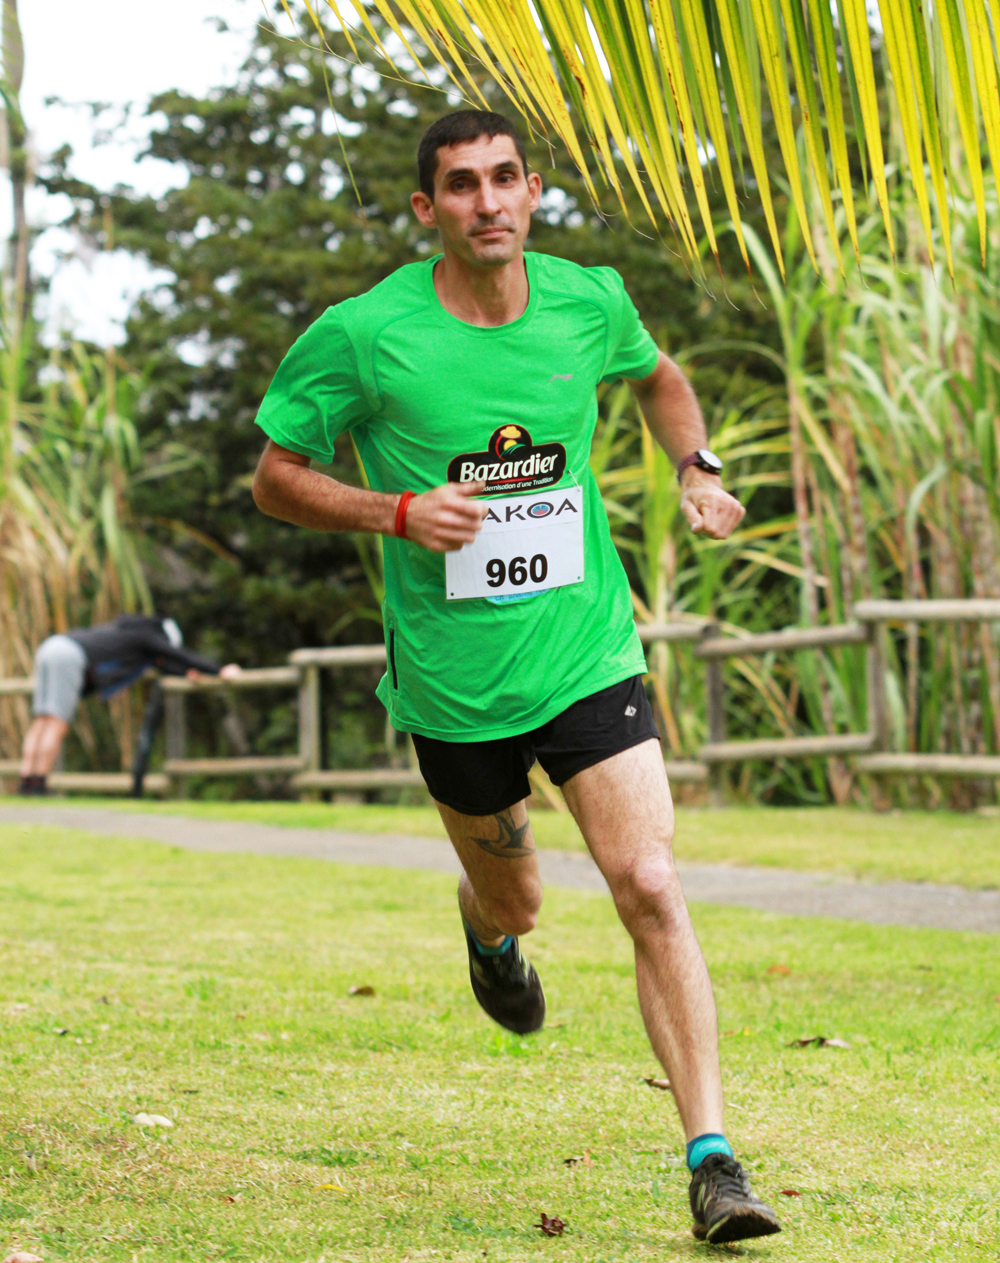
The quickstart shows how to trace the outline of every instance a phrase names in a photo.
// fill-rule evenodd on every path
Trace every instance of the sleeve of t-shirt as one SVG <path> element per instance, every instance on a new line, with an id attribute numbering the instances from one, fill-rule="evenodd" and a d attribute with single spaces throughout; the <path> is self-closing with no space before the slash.
<path id="1" fill-rule="evenodd" d="M 615 282 L 616 300 L 611 314 L 610 333 L 607 362 L 601 380 L 607 382 L 624 378 L 639 380 L 648 376 L 655 370 L 658 362 L 659 351 L 652 338 L 641 322 L 637 311 L 625 289 L 620 277 L 612 272 Z"/>
<path id="2" fill-rule="evenodd" d="M 294 343 L 280 364 L 257 414 L 256 424 L 278 445 L 324 463 L 332 463 L 335 439 L 342 433 L 368 419 L 373 412 L 359 376 L 355 349 L 336 308 L 330 308 Z"/>

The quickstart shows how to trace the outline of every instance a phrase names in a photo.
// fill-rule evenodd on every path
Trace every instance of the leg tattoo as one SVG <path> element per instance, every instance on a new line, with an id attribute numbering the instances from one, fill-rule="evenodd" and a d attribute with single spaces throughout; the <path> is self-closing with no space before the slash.
<path id="1" fill-rule="evenodd" d="M 494 839 L 472 837 L 472 841 L 488 854 L 502 858 L 522 858 L 534 853 L 535 849 L 532 841 L 525 841 L 529 826 L 527 821 L 521 826 L 515 825 L 511 811 L 507 810 L 493 815 L 498 827 L 498 837 Z"/>

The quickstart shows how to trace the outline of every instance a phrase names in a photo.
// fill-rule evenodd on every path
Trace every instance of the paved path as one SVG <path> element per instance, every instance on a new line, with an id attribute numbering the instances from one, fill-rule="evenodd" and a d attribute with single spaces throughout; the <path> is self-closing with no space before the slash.
<path id="1" fill-rule="evenodd" d="M 900 882 L 877 884 L 781 869 L 683 863 L 678 866 L 685 893 L 690 901 L 739 906 L 794 915 L 831 917 L 882 924 L 1000 933 L 1000 891 L 972 891 L 960 887 Z M 366 834 L 176 816 L 43 803 L 0 807 L 0 822 L 63 826 L 111 835 L 143 838 L 192 850 L 301 856 L 337 862 L 434 871 L 458 875 L 459 864 L 449 844 L 435 839 L 393 834 Z M 588 855 L 550 850 L 538 853 L 545 884 L 607 892 L 606 884 Z"/>

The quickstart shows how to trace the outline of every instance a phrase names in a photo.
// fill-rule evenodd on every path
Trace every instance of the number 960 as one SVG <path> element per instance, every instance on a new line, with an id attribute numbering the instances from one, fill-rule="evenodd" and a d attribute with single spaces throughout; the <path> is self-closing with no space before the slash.
<path id="1" fill-rule="evenodd" d="M 509 580 L 510 584 L 516 587 L 524 585 L 530 576 L 533 583 L 541 583 L 546 579 L 548 567 L 547 558 L 542 554 L 536 554 L 528 561 L 523 557 L 514 557 L 507 565 L 502 559 L 491 559 L 486 565 L 487 582 L 490 587 L 498 588 Z"/>

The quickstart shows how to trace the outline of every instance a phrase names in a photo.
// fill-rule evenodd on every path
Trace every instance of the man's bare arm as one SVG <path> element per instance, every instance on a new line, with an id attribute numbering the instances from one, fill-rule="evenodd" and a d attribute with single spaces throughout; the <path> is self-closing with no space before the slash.
<path id="1" fill-rule="evenodd" d="M 656 369 L 647 378 L 629 381 L 651 433 L 675 465 L 697 449 L 708 446 L 707 433 L 701 410 L 693 390 L 681 369 L 661 351 Z M 694 531 L 716 539 L 727 538 L 743 518 L 745 510 L 734 497 L 725 492 L 718 477 L 695 466 L 689 466 L 681 476 L 682 495 L 681 508 Z"/>
<path id="2" fill-rule="evenodd" d="M 263 513 L 307 528 L 331 532 L 369 532 L 394 536 L 396 512 L 400 496 L 351 487 L 311 469 L 309 458 L 268 441 L 254 476 L 253 491 L 254 501 Z M 446 484 L 411 499 L 406 516 L 406 537 L 434 552 L 455 551 L 475 538 L 485 514 L 485 505 L 468 498 L 483 493 L 484 483 Z"/>

